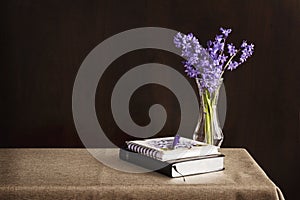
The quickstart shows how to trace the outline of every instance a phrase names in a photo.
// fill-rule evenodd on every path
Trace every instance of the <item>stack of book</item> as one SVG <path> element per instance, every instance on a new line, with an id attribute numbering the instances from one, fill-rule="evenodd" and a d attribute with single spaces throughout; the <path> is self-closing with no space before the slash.
<path id="1" fill-rule="evenodd" d="M 224 155 L 218 152 L 219 148 L 215 146 L 185 138 L 179 138 L 174 146 L 175 137 L 166 137 L 164 138 L 147 139 L 143 140 L 127 141 L 127 149 L 120 149 L 120 159 L 124 160 L 148 169 L 159 172 L 171 177 L 178 177 L 205 173 L 219 171 L 224 169 Z"/>

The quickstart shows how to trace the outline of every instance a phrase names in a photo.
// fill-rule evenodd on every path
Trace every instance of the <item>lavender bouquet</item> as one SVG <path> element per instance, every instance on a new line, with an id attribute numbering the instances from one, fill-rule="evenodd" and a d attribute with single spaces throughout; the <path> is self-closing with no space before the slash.
<path id="1" fill-rule="evenodd" d="M 238 49 L 232 43 L 226 44 L 226 40 L 232 30 L 228 29 L 220 28 L 221 34 L 217 35 L 213 41 L 209 40 L 207 43 L 207 47 L 205 48 L 200 45 L 198 40 L 192 33 L 185 35 L 179 32 L 174 38 L 174 43 L 176 47 L 181 49 L 182 55 L 186 60 L 183 62 L 187 75 L 192 78 L 195 78 L 199 89 L 201 100 L 200 105 L 200 114 L 197 126 L 193 135 L 193 139 L 220 146 L 223 140 L 223 134 L 219 124 L 216 108 L 218 97 L 219 89 L 222 83 L 224 72 L 229 70 L 231 71 L 238 68 L 243 63 L 254 53 L 254 44 L 249 44 L 244 40 Z"/>

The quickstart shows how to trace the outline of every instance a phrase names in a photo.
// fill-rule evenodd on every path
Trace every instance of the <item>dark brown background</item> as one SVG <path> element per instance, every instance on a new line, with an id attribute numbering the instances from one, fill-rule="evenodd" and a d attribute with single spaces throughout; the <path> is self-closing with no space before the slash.
<path id="1" fill-rule="evenodd" d="M 174 0 L 156 1 L 152 0 L 120 1 L 72 1 L 8 0 L 1 4 L 1 70 L 0 74 L 1 108 L 0 147 L 79 147 L 83 146 L 76 132 L 72 116 L 71 98 L 73 85 L 77 71 L 82 61 L 93 48 L 105 39 L 124 30 L 146 26 L 166 27 L 186 33 L 191 32 L 195 33 L 202 43 L 215 36 L 220 26 L 233 28 L 230 40 L 236 42 L 246 39 L 255 43 L 255 54 L 249 61 L 234 72 L 225 74 L 225 81 L 228 106 L 226 122 L 224 129 L 225 139 L 223 147 L 245 147 L 275 183 L 281 188 L 288 199 L 299 199 L 300 164 L 299 159 L 300 132 L 299 91 L 299 71 L 300 0 L 291 0 L 205 1 L 179 1 Z M 100 123 L 108 132 L 109 137 L 117 143 L 128 138 L 114 123 L 108 105 L 112 87 L 119 77 L 129 69 L 137 65 L 149 62 L 158 62 L 171 65 L 182 73 L 181 59 L 166 52 L 154 50 L 140 50 L 123 55 L 112 64 L 99 84 L 96 97 L 97 102 L 96 106 L 99 119 L 105 117 Z M 169 90 L 157 85 L 147 85 L 135 93 L 130 107 L 133 118 L 141 125 L 147 123 L 146 113 L 149 105 L 158 102 L 164 105 L 168 112 L 168 122 L 159 135 L 173 135 L 178 127 L 180 112 L 177 101 Z"/>

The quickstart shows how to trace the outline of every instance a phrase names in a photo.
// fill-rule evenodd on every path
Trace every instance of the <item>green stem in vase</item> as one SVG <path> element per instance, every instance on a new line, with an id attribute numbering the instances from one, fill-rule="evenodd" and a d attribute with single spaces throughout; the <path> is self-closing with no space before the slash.
<path id="1" fill-rule="evenodd" d="M 205 90 L 203 94 L 203 104 L 205 115 L 205 122 L 204 126 L 205 136 L 206 143 L 211 144 L 213 144 L 212 127 L 212 123 L 211 125 L 212 119 L 212 115 L 213 113 L 211 101 L 210 94 L 208 90 Z"/>

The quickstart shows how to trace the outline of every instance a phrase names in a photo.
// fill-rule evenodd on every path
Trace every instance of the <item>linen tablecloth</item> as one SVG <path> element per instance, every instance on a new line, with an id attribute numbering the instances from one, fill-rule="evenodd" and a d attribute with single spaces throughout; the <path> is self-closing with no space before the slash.
<path id="1" fill-rule="evenodd" d="M 265 199 L 269 200 L 276 199 L 284 199 L 280 190 L 267 176 L 245 149 L 220 149 L 225 156 L 225 170 L 223 171 L 192 176 L 187 176 L 185 182 L 180 178 L 170 178 L 156 172 L 142 173 L 129 173 L 116 170 L 103 164 L 96 159 L 85 149 L 0 149 L 0 199 L 113 199 L 225 199 Z M 104 155 L 117 160 L 118 158 L 118 149 L 105 149 Z M 127 162 L 118 160 L 118 162 Z"/>

